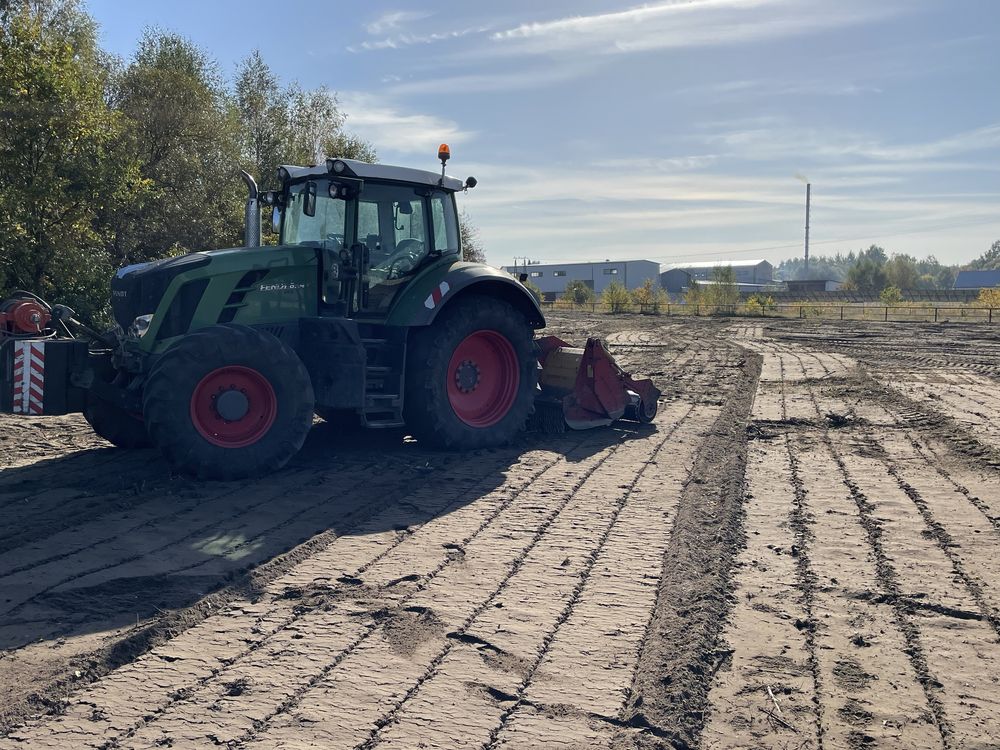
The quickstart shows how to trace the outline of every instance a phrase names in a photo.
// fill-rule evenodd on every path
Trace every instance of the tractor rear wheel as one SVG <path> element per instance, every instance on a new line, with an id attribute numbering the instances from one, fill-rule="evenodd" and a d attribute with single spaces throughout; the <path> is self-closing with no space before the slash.
<path id="1" fill-rule="evenodd" d="M 144 391 L 143 408 L 147 429 L 153 441 L 174 467 L 203 479 L 234 479 L 263 474 L 281 468 L 299 451 L 312 424 L 314 400 L 310 378 L 297 354 L 273 335 L 244 326 L 229 324 L 208 327 L 187 336 L 168 350 L 151 369 Z"/>
<path id="2" fill-rule="evenodd" d="M 418 440 L 440 447 L 474 449 L 507 443 L 521 431 L 533 409 L 538 367 L 533 344 L 533 331 L 522 314 L 510 305 L 497 299 L 477 295 L 458 300 L 447 307 L 432 325 L 412 332 L 407 368 L 404 415 L 406 423 Z"/>

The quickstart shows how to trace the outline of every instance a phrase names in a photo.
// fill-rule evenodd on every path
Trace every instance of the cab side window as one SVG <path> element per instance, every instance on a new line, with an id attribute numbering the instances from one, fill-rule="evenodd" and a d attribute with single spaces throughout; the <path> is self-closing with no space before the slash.
<path id="1" fill-rule="evenodd" d="M 451 196 L 438 193 L 432 196 L 430 201 L 434 241 L 434 246 L 436 251 L 443 254 L 458 253 L 460 248 L 459 229 L 454 208 L 454 202 Z"/>

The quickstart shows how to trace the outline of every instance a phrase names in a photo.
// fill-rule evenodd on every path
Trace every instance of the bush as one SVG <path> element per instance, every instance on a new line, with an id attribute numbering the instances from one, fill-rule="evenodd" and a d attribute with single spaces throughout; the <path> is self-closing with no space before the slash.
<path id="1" fill-rule="evenodd" d="M 993 288 L 991 289 L 981 289 L 977 301 L 978 306 L 990 308 L 1000 308 L 1000 288 Z"/>
<path id="2" fill-rule="evenodd" d="M 593 289 L 581 280 L 573 280 L 568 283 L 565 290 L 564 295 L 561 299 L 570 301 L 571 305 L 583 305 L 592 304 L 595 300 L 595 295 Z"/>
<path id="3" fill-rule="evenodd" d="M 638 306 L 641 313 L 649 313 L 658 314 L 668 303 L 669 299 L 665 291 L 662 287 L 651 279 L 647 278 L 643 285 L 633 291 L 631 296 L 634 304 Z"/>
<path id="4" fill-rule="evenodd" d="M 685 293 L 685 304 L 691 307 L 696 307 L 702 303 L 702 291 L 700 286 L 696 281 L 692 281 L 690 286 Z"/>
<path id="5" fill-rule="evenodd" d="M 899 306 L 903 299 L 901 290 L 895 286 L 888 286 L 880 292 L 880 300 L 885 306 L 892 307 Z"/>
<path id="6" fill-rule="evenodd" d="M 776 305 L 773 297 L 760 294 L 754 294 L 749 297 L 746 304 L 747 312 L 752 315 L 762 315 L 767 311 L 771 311 L 776 309 Z"/>
<path id="7" fill-rule="evenodd" d="M 605 289 L 602 295 L 602 304 L 612 313 L 621 313 L 627 311 L 631 301 L 631 296 L 625 286 L 619 282 L 613 281 Z"/>

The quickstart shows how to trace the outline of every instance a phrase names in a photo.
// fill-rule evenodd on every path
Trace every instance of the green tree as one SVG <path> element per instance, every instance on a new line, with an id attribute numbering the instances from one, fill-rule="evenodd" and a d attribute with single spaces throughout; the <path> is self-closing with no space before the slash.
<path id="1" fill-rule="evenodd" d="M 109 68 L 96 43 L 95 25 L 75 0 L 16 0 L 4 4 L 0 16 L 0 215 L 0 292 L 16 287 L 25 288 L 74 307 L 86 320 L 99 317 L 106 304 L 110 261 L 104 249 L 106 234 L 99 220 L 102 207 L 113 203 L 125 192 L 130 166 L 111 157 L 123 133 L 120 119 L 108 106 L 104 96 Z"/>
<path id="2" fill-rule="evenodd" d="M 980 270 L 990 270 L 1000 268 L 1000 240 L 996 240 L 992 245 L 985 253 L 969 264 L 969 268 Z"/>
<path id="3" fill-rule="evenodd" d="M 849 271 L 843 288 L 869 293 L 880 293 L 888 284 L 886 273 L 882 264 L 871 258 L 866 257 L 859 260 Z"/>
<path id="4" fill-rule="evenodd" d="M 595 295 L 593 289 L 582 280 L 573 280 L 568 282 L 564 294 L 564 299 L 569 299 L 573 304 L 578 305 L 592 304 L 595 300 Z"/>
<path id="5" fill-rule="evenodd" d="M 147 29 L 133 59 L 121 75 L 115 95 L 129 134 L 123 147 L 123 157 L 138 164 L 138 178 L 129 199 L 106 217 L 114 229 L 113 260 L 120 265 L 181 252 L 239 245 L 242 240 L 242 208 L 244 189 L 235 169 L 241 162 L 238 115 L 226 92 L 214 61 L 193 43 L 175 34 Z"/>
<path id="6" fill-rule="evenodd" d="M 703 293 L 707 298 L 704 302 L 719 307 L 726 307 L 736 305 L 739 300 L 739 292 L 734 269 L 730 266 L 716 266 L 712 272 L 712 284 L 705 289 Z"/>
<path id="7" fill-rule="evenodd" d="M 685 304 L 689 306 L 697 306 L 705 303 L 704 296 L 702 287 L 697 281 L 693 280 L 685 293 Z"/>
<path id="8" fill-rule="evenodd" d="M 266 63 L 258 51 L 254 51 L 240 63 L 235 81 L 234 96 L 239 115 L 240 127 L 238 133 L 244 169 L 250 172 L 261 185 L 272 181 L 281 162 L 288 158 L 290 131 L 288 96 L 281 86 L 277 76 Z"/>
<path id="9" fill-rule="evenodd" d="M 900 289 L 916 289 L 919 285 L 920 271 L 916 261 L 911 255 L 897 254 L 884 264 L 884 268 L 887 280 L 890 285 Z"/>
<path id="10" fill-rule="evenodd" d="M 463 258 L 467 261 L 486 264 L 486 257 L 482 242 L 479 228 L 473 223 L 464 207 L 459 213 L 459 220 L 460 236 Z"/>
<path id="11" fill-rule="evenodd" d="M 632 298 L 624 285 L 617 281 L 612 281 L 604 290 L 601 296 L 602 304 L 612 313 L 619 313 L 627 311 Z"/>

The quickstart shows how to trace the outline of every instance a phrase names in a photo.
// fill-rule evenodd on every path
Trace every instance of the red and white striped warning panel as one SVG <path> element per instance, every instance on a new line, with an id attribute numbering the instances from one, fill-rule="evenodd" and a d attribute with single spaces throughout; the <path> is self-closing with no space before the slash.
<path id="1" fill-rule="evenodd" d="M 44 352 L 45 342 L 31 341 L 15 341 L 13 391 L 13 413 L 41 415 L 43 411 L 45 357 Z"/>
<path id="2" fill-rule="evenodd" d="M 425 307 L 429 309 L 434 309 L 441 301 L 443 297 L 447 294 L 450 289 L 449 283 L 442 281 L 425 300 Z"/>

